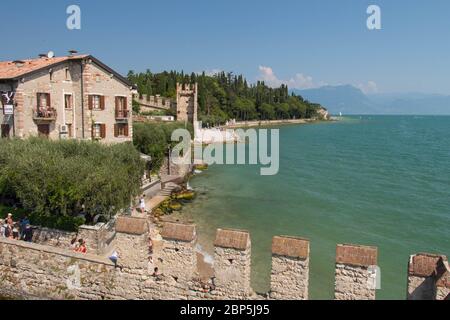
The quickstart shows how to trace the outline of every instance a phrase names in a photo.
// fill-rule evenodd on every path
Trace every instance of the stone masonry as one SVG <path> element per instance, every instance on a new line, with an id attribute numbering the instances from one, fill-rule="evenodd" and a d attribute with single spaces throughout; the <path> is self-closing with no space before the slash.
<path id="1" fill-rule="evenodd" d="M 271 291 L 270 296 L 272 299 L 295 300 L 308 300 L 309 275 L 309 252 L 310 244 L 308 240 L 300 238 L 288 237 L 274 237 L 272 244 L 272 262 L 271 285 Z"/>
<path id="2" fill-rule="evenodd" d="M 377 264 L 377 248 L 364 246 L 350 245 L 338 245 L 336 252 L 335 286 L 335 300 L 374 300 L 375 298 L 376 289 L 374 283 L 376 276 L 371 268 L 376 268 Z"/>
<path id="3" fill-rule="evenodd" d="M 408 300 L 441 300 L 450 299 L 450 269 L 446 256 L 423 253 L 411 256 L 408 267 L 408 289 L 407 296 Z"/>
<path id="4" fill-rule="evenodd" d="M 252 294 L 252 290 L 250 286 L 251 262 L 251 247 L 250 234 L 246 231 L 226 229 L 219 229 L 216 233 L 214 266 L 215 270 L 215 282 L 217 294 L 224 299 L 246 299 Z"/>
<path id="5" fill-rule="evenodd" d="M 309 257 L 310 244 L 308 240 L 292 237 L 274 237 L 272 245 L 273 258 L 272 263 L 271 291 L 268 296 L 255 295 L 250 285 L 251 253 L 250 234 L 246 231 L 223 229 L 217 231 L 215 243 L 214 276 L 210 280 L 200 279 L 198 275 L 195 245 L 197 238 L 195 226 L 176 223 L 165 223 L 162 231 L 161 250 L 153 256 L 155 266 L 160 269 L 156 275 L 149 265 L 149 226 L 146 218 L 123 216 L 116 219 L 113 249 L 118 255 L 117 264 L 107 258 L 109 254 L 79 254 L 64 246 L 58 247 L 0 238 L 0 296 L 13 298 L 40 299 L 91 299 L 95 300 L 114 299 L 144 299 L 148 300 L 163 299 L 202 300 L 225 299 L 308 299 Z M 372 285 L 372 269 L 377 263 L 377 248 L 352 245 L 338 245 L 336 253 L 335 299 L 375 299 L 375 289 Z M 449 299 L 449 268 L 446 256 L 419 254 L 410 259 L 408 298 L 421 299 Z"/>

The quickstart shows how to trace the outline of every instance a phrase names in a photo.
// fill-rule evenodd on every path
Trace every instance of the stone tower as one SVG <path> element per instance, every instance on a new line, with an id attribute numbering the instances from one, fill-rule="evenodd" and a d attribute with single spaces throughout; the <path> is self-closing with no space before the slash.
<path id="1" fill-rule="evenodd" d="M 177 83 L 177 106 L 176 110 L 177 116 L 177 121 L 180 121 L 193 123 L 197 122 L 198 98 L 198 84 L 185 84 Z"/>

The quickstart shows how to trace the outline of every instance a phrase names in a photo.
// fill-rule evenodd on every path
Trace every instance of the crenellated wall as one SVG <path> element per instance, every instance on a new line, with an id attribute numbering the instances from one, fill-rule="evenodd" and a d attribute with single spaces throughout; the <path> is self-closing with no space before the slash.
<path id="1" fill-rule="evenodd" d="M 205 277 L 200 274 L 196 249 L 197 235 L 195 225 L 165 223 L 161 233 L 162 238 L 154 243 L 154 253 L 149 251 L 149 224 L 145 218 L 122 216 L 117 219 L 112 251 L 116 251 L 118 255 L 117 265 L 108 259 L 107 255 L 81 254 L 57 247 L 0 238 L 0 295 L 4 297 L 36 299 L 180 299 L 184 300 L 209 299 L 283 299 L 303 300 L 308 299 L 310 252 L 310 242 L 303 238 L 283 236 L 273 238 L 272 252 L 271 291 L 265 296 L 257 295 L 250 286 L 251 264 L 251 244 L 250 235 L 247 231 L 226 229 L 218 229 L 215 240 L 214 275 Z M 335 298 L 339 300 L 348 299 L 375 299 L 378 248 L 355 245 L 338 245 L 336 251 Z M 408 299 L 449 299 L 450 275 L 448 262 L 445 256 L 418 254 L 410 258 L 408 280 Z"/>
<path id="2" fill-rule="evenodd" d="M 410 256 L 408 268 L 408 281 L 407 300 L 450 300 L 450 268 L 446 256 L 423 253 Z"/>

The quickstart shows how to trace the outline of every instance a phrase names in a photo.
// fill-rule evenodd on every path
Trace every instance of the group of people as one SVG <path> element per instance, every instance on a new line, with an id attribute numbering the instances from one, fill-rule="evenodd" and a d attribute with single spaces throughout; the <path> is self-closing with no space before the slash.
<path id="1" fill-rule="evenodd" d="M 12 213 L 8 213 L 7 217 L 4 219 L 0 219 L 0 237 L 16 240 L 22 240 L 28 242 L 32 242 L 33 236 L 33 230 L 30 224 L 30 222 L 27 216 L 23 217 L 19 222 L 14 222 Z"/>
<path id="2" fill-rule="evenodd" d="M 77 237 L 76 237 L 71 240 L 71 247 L 73 251 L 80 253 L 86 254 L 87 252 L 87 250 L 86 241 L 82 239 L 77 239 Z"/>

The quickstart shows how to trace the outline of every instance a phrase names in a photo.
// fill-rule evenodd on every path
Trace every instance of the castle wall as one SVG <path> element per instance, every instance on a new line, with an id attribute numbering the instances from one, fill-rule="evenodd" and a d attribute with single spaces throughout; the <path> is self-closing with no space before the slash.
<path id="1" fill-rule="evenodd" d="M 106 255 L 82 254 L 63 248 L 0 238 L 0 296 L 14 298 L 43 299 L 146 299 L 150 300 L 161 299 L 205 300 L 218 299 L 308 299 L 310 241 L 301 238 L 285 237 L 274 237 L 272 245 L 273 258 L 272 263 L 271 291 L 268 297 L 256 296 L 250 285 L 251 235 L 246 231 L 223 229 L 217 231 L 215 243 L 214 277 L 208 280 L 199 278 L 195 245 L 197 237 L 195 226 L 175 223 L 165 223 L 162 233 L 162 249 L 154 254 L 151 269 L 149 262 L 149 227 L 145 218 L 123 216 L 116 219 L 114 249 L 117 253 L 117 263 L 112 262 Z M 370 267 L 377 265 L 377 248 L 349 245 L 338 245 L 336 253 L 336 299 L 375 299 L 375 287 L 371 285 L 373 277 Z M 420 254 L 412 257 L 410 263 L 408 289 L 415 299 L 449 299 L 450 276 L 447 258 L 443 256 Z M 154 266 L 159 267 L 159 273 L 153 274 Z"/>
<path id="2" fill-rule="evenodd" d="M 376 277 L 371 268 L 377 266 L 377 248 L 373 247 L 350 245 L 338 245 L 336 252 L 335 281 L 335 300 L 374 300 L 376 293 L 376 287 L 374 282 Z"/>
<path id="3" fill-rule="evenodd" d="M 250 286 L 251 264 L 251 243 L 249 233 L 245 231 L 225 229 L 219 229 L 216 234 L 215 247 L 214 267 L 215 271 L 215 294 L 222 299 L 248 299 L 252 294 L 252 290 Z"/>
<path id="4" fill-rule="evenodd" d="M 272 260 L 271 287 L 270 297 L 273 299 L 294 300 L 308 300 L 309 275 L 309 251 L 310 245 L 308 240 L 300 238 L 286 237 L 274 237 L 272 244 Z"/>

